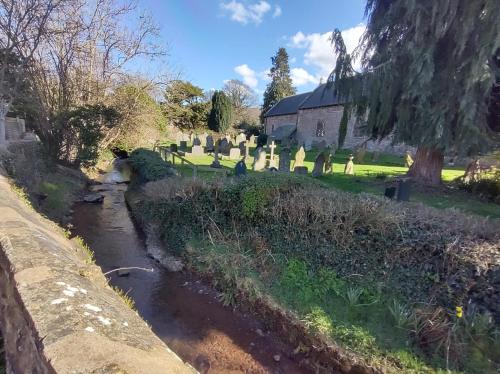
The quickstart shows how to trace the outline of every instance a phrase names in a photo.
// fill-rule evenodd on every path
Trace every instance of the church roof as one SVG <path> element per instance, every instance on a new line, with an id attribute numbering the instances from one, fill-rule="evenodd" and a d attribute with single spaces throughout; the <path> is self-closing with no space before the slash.
<path id="1" fill-rule="evenodd" d="M 335 94 L 333 85 L 326 83 L 318 86 L 314 91 L 288 97 L 281 100 L 268 111 L 265 113 L 264 117 L 270 117 L 297 113 L 299 109 L 308 109 L 338 105 L 342 103 Z"/>

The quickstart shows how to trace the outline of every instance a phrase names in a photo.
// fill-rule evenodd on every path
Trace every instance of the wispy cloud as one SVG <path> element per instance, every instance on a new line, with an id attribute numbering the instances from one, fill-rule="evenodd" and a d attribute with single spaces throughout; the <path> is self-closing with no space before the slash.
<path id="1" fill-rule="evenodd" d="M 245 25 L 249 23 L 253 23 L 257 25 L 261 23 L 264 17 L 267 13 L 271 11 L 272 7 L 268 2 L 262 0 L 256 3 L 251 4 L 247 5 L 245 3 L 234 0 L 228 2 L 221 2 L 220 6 L 222 10 L 230 15 L 230 19 L 241 24 Z M 281 7 L 280 10 L 281 13 Z M 276 8 L 275 11 L 276 14 Z"/>
<path id="2" fill-rule="evenodd" d="M 282 14 L 282 8 L 278 5 L 276 5 L 275 8 L 273 15 L 273 18 L 276 18 L 281 16 Z"/>

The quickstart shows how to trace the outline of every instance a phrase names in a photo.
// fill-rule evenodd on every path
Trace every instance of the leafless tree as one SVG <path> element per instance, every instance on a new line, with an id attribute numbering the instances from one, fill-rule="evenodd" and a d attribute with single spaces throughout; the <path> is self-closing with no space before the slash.
<path id="1" fill-rule="evenodd" d="M 230 100 L 235 110 L 243 110 L 256 105 L 257 101 L 256 95 L 251 88 L 240 80 L 233 79 L 226 82 L 223 88 L 223 90 L 226 95 Z"/>

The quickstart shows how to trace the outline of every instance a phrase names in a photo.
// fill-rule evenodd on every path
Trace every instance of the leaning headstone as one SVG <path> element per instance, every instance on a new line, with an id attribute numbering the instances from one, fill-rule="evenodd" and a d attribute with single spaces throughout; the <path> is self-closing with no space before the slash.
<path id="1" fill-rule="evenodd" d="M 241 160 L 236 164 L 235 169 L 235 175 L 238 177 L 245 176 L 247 173 L 247 168 L 245 162 L 242 160 Z"/>
<path id="2" fill-rule="evenodd" d="M 291 161 L 290 150 L 287 148 L 283 148 L 279 156 L 279 171 L 282 172 L 289 173 L 290 171 L 290 167 Z"/>
<path id="3" fill-rule="evenodd" d="M 294 169 L 294 174 L 299 175 L 307 175 L 308 173 L 308 168 L 304 166 L 296 166 Z"/>
<path id="4" fill-rule="evenodd" d="M 215 148 L 214 144 L 214 140 L 211 134 L 206 137 L 206 151 L 209 152 L 214 152 Z"/>
<path id="5" fill-rule="evenodd" d="M 191 155 L 196 156 L 203 156 L 204 154 L 204 148 L 200 145 L 195 145 L 192 147 L 191 154 Z"/>
<path id="6" fill-rule="evenodd" d="M 231 148 L 230 151 L 229 156 L 230 160 L 239 160 L 241 157 L 241 152 L 239 148 Z"/>
<path id="7" fill-rule="evenodd" d="M 317 156 L 315 160 L 314 167 L 312 172 L 312 176 L 316 178 L 322 176 L 323 174 L 324 169 L 325 165 L 325 156 L 324 152 L 320 152 Z"/>
<path id="8" fill-rule="evenodd" d="M 222 138 L 219 142 L 218 146 L 220 154 L 228 155 L 230 150 L 229 140 L 228 142 L 227 138 Z"/>
<path id="9" fill-rule="evenodd" d="M 300 167 L 304 166 L 305 155 L 305 151 L 303 146 L 301 146 L 297 152 L 295 156 L 294 168 L 295 167 Z"/>
<path id="10" fill-rule="evenodd" d="M 170 145 L 170 151 L 172 152 L 176 152 L 178 151 L 178 147 L 177 144 L 173 143 L 171 144 Z"/>
<path id="11" fill-rule="evenodd" d="M 272 141 L 270 145 L 267 147 L 269 148 L 271 153 L 270 156 L 269 164 L 269 168 L 276 168 L 276 161 L 274 155 L 274 153 L 276 146 L 274 141 Z"/>
<path id="12" fill-rule="evenodd" d="M 348 161 L 345 166 L 344 170 L 344 174 L 349 175 L 354 175 L 354 165 L 353 160 L 354 158 L 352 154 L 350 155 L 349 156 Z"/>
<path id="13" fill-rule="evenodd" d="M 266 160 L 267 154 L 265 150 L 261 147 L 259 147 L 255 150 L 254 157 L 253 170 L 255 171 L 259 171 L 265 169 L 266 165 Z"/>
<path id="14" fill-rule="evenodd" d="M 218 147 L 215 147 L 214 160 L 210 166 L 213 168 L 220 168 L 222 167 L 219 161 Z"/>
<path id="15" fill-rule="evenodd" d="M 196 136 L 193 141 L 193 146 L 201 146 L 201 140 L 197 137 L 199 136 Z"/>
<path id="16" fill-rule="evenodd" d="M 179 147 L 180 151 L 185 152 L 187 149 L 187 141 L 183 140 L 181 141 L 180 142 Z"/>

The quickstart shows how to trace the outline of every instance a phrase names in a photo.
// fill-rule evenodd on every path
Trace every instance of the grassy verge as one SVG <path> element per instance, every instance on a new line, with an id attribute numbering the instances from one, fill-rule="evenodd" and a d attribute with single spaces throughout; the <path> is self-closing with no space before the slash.
<path id="1" fill-rule="evenodd" d="M 145 186 L 142 202 L 133 209 L 140 223 L 157 226 L 160 236 L 170 249 L 202 273 L 209 274 L 224 293 L 224 302 L 234 303 L 242 292 L 255 299 L 270 298 L 282 309 L 293 312 L 310 333 L 351 352 L 368 364 L 380 367 L 390 372 L 438 372 L 446 370 L 481 373 L 496 372 L 500 363 L 500 344 L 495 303 L 499 295 L 489 293 L 494 283 L 491 269 L 498 260 L 499 226 L 485 220 L 471 218 L 454 211 L 440 211 L 422 206 L 406 206 L 364 194 L 355 195 L 328 188 L 310 178 L 300 178 L 278 175 L 264 174 L 237 180 L 215 181 L 169 179 L 149 183 Z M 307 351 L 310 347 L 299 347 L 298 351 Z"/>
<path id="2" fill-rule="evenodd" d="M 389 178 L 404 175 L 407 171 L 404 165 L 404 158 L 387 154 L 379 154 L 375 162 L 373 153 L 367 152 L 362 162 L 356 163 L 355 168 L 355 176 L 348 176 L 343 174 L 343 169 L 349 154 L 349 150 L 338 150 L 335 155 L 333 161 L 333 174 L 320 177 L 319 179 L 330 187 L 353 193 L 365 192 L 382 196 L 385 188 L 385 183 Z M 422 189 L 415 185 L 411 197 L 411 201 L 420 202 L 438 209 L 456 208 L 469 213 L 496 218 L 500 218 L 500 205 L 484 201 L 469 193 L 458 191 L 449 183 L 458 177 L 463 175 L 464 171 L 463 167 L 452 167 L 448 166 L 443 170 L 442 177 L 445 183 L 443 188 L 431 189 Z M 186 158 L 198 165 L 209 166 L 214 158 L 208 155 L 202 156 L 191 156 L 187 154 Z M 317 151 L 310 151 L 306 153 L 305 166 L 312 172 Z M 175 166 L 183 176 L 192 176 L 192 169 L 188 166 Z M 233 171 L 237 162 L 224 158 L 221 162 L 222 166 Z M 215 178 L 215 173 L 205 173 L 201 172 L 200 176 L 207 179 Z M 251 169 L 253 158 L 247 162 L 247 167 Z M 292 157 L 297 150 L 292 149 Z M 281 152 L 278 147 L 277 153 Z M 254 172 L 249 170 L 250 175 Z"/>

